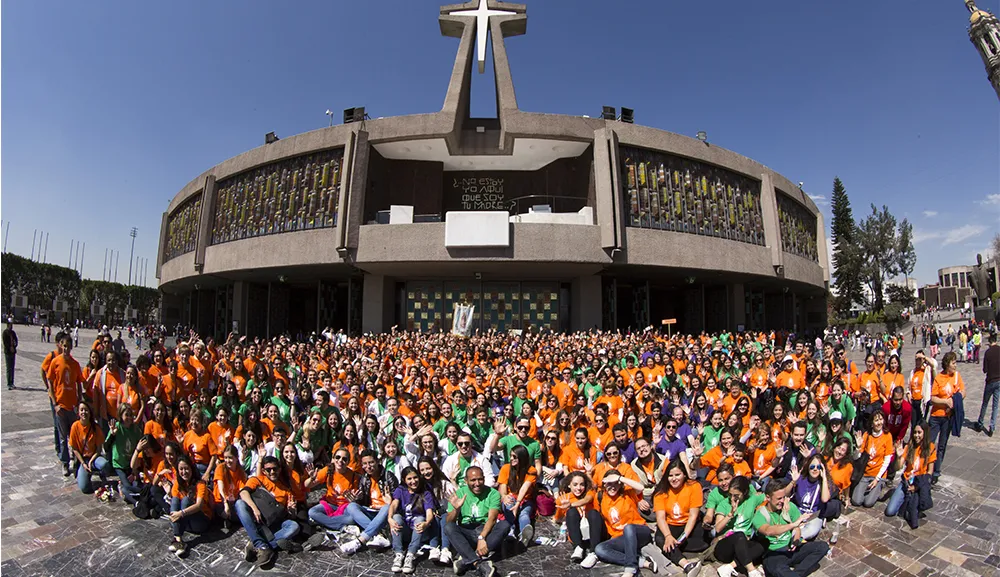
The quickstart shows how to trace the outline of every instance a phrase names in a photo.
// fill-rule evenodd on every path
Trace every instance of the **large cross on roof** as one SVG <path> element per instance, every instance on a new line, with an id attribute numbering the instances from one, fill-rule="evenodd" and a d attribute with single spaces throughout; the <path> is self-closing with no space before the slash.
<path id="1" fill-rule="evenodd" d="M 522 5 L 510 5 L 492 0 L 478 0 L 478 4 L 471 2 L 459 7 L 442 7 L 442 14 L 457 16 L 474 17 L 476 21 L 476 31 L 478 68 L 480 73 L 485 72 L 486 46 L 489 28 L 489 17 L 494 16 L 523 15 L 525 10 Z M 489 8 L 491 3 L 497 8 Z M 475 4 L 474 8 L 469 6 Z"/>

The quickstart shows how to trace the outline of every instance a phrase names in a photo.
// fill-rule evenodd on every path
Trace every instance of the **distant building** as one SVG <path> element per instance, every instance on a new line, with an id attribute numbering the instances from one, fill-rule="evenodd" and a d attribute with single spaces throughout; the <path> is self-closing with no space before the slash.
<path id="1" fill-rule="evenodd" d="M 984 63 L 989 81 L 1000 99 L 1000 21 L 992 14 L 977 7 L 974 0 L 964 0 L 970 14 L 970 23 L 968 32 L 971 41 L 979 53 Z"/>
<path id="2" fill-rule="evenodd" d="M 972 306 L 976 304 L 976 295 L 970 279 L 975 267 L 971 265 L 960 265 L 958 266 L 946 267 L 938 270 L 938 283 L 922 287 L 919 291 L 918 297 L 928 307 L 943 307 L 952 306 L 960 308 L 966 305 Z M 991 292 L 1000 286 L 1000 269 L 997 259 L 986 260 L 988 279 Z"/>

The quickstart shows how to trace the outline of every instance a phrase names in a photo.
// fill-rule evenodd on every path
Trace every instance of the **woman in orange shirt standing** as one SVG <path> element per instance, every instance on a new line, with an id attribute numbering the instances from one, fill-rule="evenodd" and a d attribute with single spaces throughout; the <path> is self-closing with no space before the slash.
<path id="1" fill-rule="evenodd" d="M 931 389 L 930 403 L 929 407 L 930 415 L 928 422 L 931 441 L 936 443 L 937 457 L 932 475 L 931 483 L 936 484 L 941 472 L 941 466 L 944 459 L 948 441 L 951 435 L 954 404 L 953 395 L 958 394 L 965 394 L 964 382 L 956 369 L 957 357 L 953 351 L 944 355 L 941 364 L 941 372 L 935 376 Z"/>
<path id="2" fill-rule="evenodd" d="M 933 507 L 930 488 L 930 465 L 936 461 L 936 451 L 929 434 L 929 428 L 926 423 L 919 423 L 913 430 L 909 444 L 905 447 L 901 442 L 896 445 L 897 459 L 903 463 L 902 480 L 890 497 L 885 513 L 886 516 L 894 516 L 902 509 L 904 518 L 913 530 L 919 527 L 919 513 Z"/>
<path id="3" fill-rule="evenodd" d="M 219 518 L 224 520 L 224 525 L 227 530 L 231 531 L 234 519 L 236 519 L 235 508 L 235 503 L 239 498 L 239 493 L 247 481 L 247 474 L 240 465 L 238 451 L 234 445 L 227 445 L 222 452 L 222 462 L 217 465 L 213 477 L 215 486 L 213 492 L 215 513 Z"/>
<path id="4" fill-rule="evenodd" d="M 640 558 L 640 550 L 652 542 L 653 534 L 641 516 L 637 506 L 635 492 L 641 495 L 642 484 L 622 476 L 616 471 L 609 471 L 604 477 L 602 484 L 602 492 L 596 497 L 597 505 L 604 523 L 599 525 L 597 530 L 591 525 L 591 543 L 595 544 L 595 533 L 601 533 L 600 542 L 594 545 L 594 551 L 586 556 L 580 566 L 591 569 L 599 559 L 607 563 L 626 567 L 622 577 L 630 577 L 636 575 L 640 567 L 656 573 L 658 568 L 652 560 L 644 556 Z M 606 535 L 608 540 L 602 539 Z"/>
<path id="5" fill-rule="evenodd" d="M 682 568 L 683 572 L 690 576 L 697 575 L 701 568 L 701 562 L 684 556 L 684 553 L 698 553 L 708 548 L 708 543 L 704 540 L 702 527 L 698 520 L 700 509 L 704 502 L 701 485 L 697 482 L 689 480 L 684 464 L 678 459 L 674 459 L 668 466 L 665 473 L 654 490 L 654 508 L 658 530 L 657 543 L 670 561 Z"/>

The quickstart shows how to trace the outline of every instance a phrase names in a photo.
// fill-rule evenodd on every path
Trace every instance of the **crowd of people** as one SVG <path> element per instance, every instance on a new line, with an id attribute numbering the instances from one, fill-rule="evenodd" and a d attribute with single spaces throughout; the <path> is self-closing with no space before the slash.
<path id="1" fill-rule="evenodd" d="M 599 561 L 622 566 L 627 577 L 643 567 L 657 573 L 663 558 L 693 576 L 709 561 L 721 577 L 804 576 L 815 570 L 837 539 L 844 508 L 885 506 L 885 516 L 901 515 L 913 529 L 930 507 L 952 431 L 960 427 L 964 386 L 952 351 L 939 360 L 917 349 L 904 366 L 900 340 L 879 340 L 861 367 L 847 358 L 844 335 L 831 331 L 816 343 L 757 332 L 667 336 L 655 333 L 485 334 L 470 337 L 396 332 L 306 342 L 231 336 L 223 344 L 190 332 L 170 346 L 155 337 L 135 359 L 106 332 L 89 344 L 86 364 L 74 360 L 72 335 L 62 332 L 41 368 L 53 408 L 55 448 L 67 477 L 75 477 L 80 490 L 108 500 L 120 495 L 140 518 L 168 516 L 172 529 L 169 551 L 183 557 L 190 546 L 184 537 L 217 527 L 226 532 L 246 531 L 245 559 L 264 566 L 278 554 L 337 547 L 348 556 L 364 548 L 393 550 L 392 571 L 411 575 L 425 551 L 429 561 L 486 577 L 496 574 L 495 560 L 535 545 L 536 524 L 554 522 L 571 561 L 589 569 Z"/>

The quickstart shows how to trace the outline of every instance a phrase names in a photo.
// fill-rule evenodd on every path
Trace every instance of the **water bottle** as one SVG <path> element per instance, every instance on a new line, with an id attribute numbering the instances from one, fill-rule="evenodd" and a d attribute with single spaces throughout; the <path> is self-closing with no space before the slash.
<path id="1" fill-rule="evenodd" d="M 563 522 L 560 527 L 557 540 L 556 539 L 556 544 L 565 543 L 568 539 L 568 530 L 567 526 L 565 522 Z"/>

